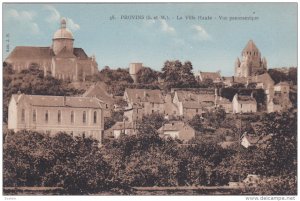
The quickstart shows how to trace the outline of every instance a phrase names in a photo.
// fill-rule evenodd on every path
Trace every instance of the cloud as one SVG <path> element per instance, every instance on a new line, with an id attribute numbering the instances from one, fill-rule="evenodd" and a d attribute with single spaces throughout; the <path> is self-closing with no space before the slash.
<path id="1" fill-rule="evenodd" d="M 50 12 L 50 14 L 46 19 L 47 22 L 52 23 L 57 23 L 60 19 L 60 14 L 56 9 L 56 8 L 50 5 L 45 5 L 44 8 Z"/>
<path id="2" fill-rule="evenodd" d="M 7 11 L 5 15 L 5 21 L 10 22 L 8 21 L 12 21 L 13 23 L 18 25 L 20 29 L 25 29 L 30 31 L 31 33 L 36 34 L 40 33 L 40 30 L 38 25 L 34 20 L 36 13 L 32 11 L 28 11 L 22 10 L 24 11 L 19 11 L 15 9 L 11 9 Z"/>
<path id="3" fill-rule="evenodd" d="M 192 25 L 192 29 L 196 32 L 196 39 L 202 41 L 212 40 L 212 38 L 207 32 L 204 28 L 199 25 Z"/>
<path id="4" fill-rule="evenodd" d="M 50 14 L 49 15 L 46 19 L 47 22 L 51 24 L 57 24 L 60 20 L 62 17 L 59 12 L 54 6 L 50 5 L 46 5 L 45 7 L 44 5 L 44 9 L 49 11 Z M 67 27 L 73 31 L 76 31 L 80 29 L 80 25 L 74 22 L 73 19 L 69 18 L 66 18 L 67 22 Z"/>
<path id="5" fill-rule="evenodd" d="M 67 25 L 71 30 L 76 31 L 80 29 L 80 25 L 74 22 L 71 18 L 67 18 Z"/>
<path id="6" fill-rule="evenodd" d="M 167 20 L 158 20 L 160 21 L 161 29 L 163 32 L 172 33 L 170 34 L 175 33 L 176 33 L 175 28 L 169 25 L 166 21 Z"/>

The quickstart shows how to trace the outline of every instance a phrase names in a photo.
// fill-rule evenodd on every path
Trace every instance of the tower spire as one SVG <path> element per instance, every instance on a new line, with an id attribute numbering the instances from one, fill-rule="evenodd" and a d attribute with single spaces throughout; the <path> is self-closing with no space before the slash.
<path id="1" fill-rule="evenodd" d="M 67 19 L 63 18 L 61 20 L 61 29 L 65 29 L 66 27 L 66 20 Z"/>

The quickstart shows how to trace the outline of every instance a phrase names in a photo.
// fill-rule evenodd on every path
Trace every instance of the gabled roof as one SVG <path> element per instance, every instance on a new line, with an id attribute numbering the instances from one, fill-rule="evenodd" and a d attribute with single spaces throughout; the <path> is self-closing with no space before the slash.
<path id="1" fill-rule="evenodd" d="M 210 79 L 214 81 L 218 80 L 222 80 L 221 76 L 219 72 L 200 72 L 202 71 L 199 72 L 201 79 L 202 77 L 202 80 Z"/>
<path id="2" fill-rule="evenodd" d="M 161 91 L 159 90 L 141 89 L 131 89 L 127 88 L 124 92 L 127 93 L 130 103 L 131 102 L 135 103 L 142 102 L 159 103 L 161 104 L 164 103 L 164 97 Z"/>
<path id="3" fill-rule="evenodd" d="M 85 97 L 95 97 L 104 102 L 109 104 L 113 104 L 113 99 L 107 92 L 105 88 L 106 88 L 106 84 L 103 82 L 97 82 L 97 83 L 90 86 L 82 96 Z"/>
<path id="4" fill-rule="evenodd" d="M 186 101 L 181 104 L 183 104 L 183 108 L 192 109 L 202 109 L 202 108 L 214 106 L 214 102 L 210 101 L 199 102 L 193 101 Z"/>
<path id="5" fill-rule="evenodd" d="M 50 60 L 54 54 L 51 48 L 49 47 L 41 47 L 23 46 L 16 46 L 13 50 L 4 61 L 8 62 L 8 63 L 13 61 L 14 60 L 28 60 L 33 59 L 31 60 L 42 59 L 48 59 Z"/>
<path id="6" fill-rule="evenodd" d="M 55 57 L 60 58 L 75 58 L 75 56 L 72 52 L 68 51 L 66 47 L 65 47 L 62 49 L 61 50 Z"/>
<path id="7" fill-rule="evenodd" d="M 22 101 L 26 102 L 31 105 L 33 106 L 46 107 L 64 107 L 85 108 L 93 108 L 97 109 L 102 108 L 101 105 L 100 101 L 96 98 L 84 97 L 80 97 L 60 96 L 53 96 L 35 95 L 15 94 L 13 94 L 12 97 L 16 102 L 17 104 Z"/>
<path id="8" fill-rule="evenodd" d="M 74 48 L 73 51 L 74 54 L 77 58 L 82 59 L 88 59 L 88 57 L 84 50 L 81 48 Z"/>
<path id="9" fill-rule="evenodd" d="M 213 94 L 208 94 L 196 93 L 192 91 L 176 91 L 178 98 L 180 102 L 184 102 L 189 101 L 189 102 L 194 101 L 201 103 L 199 102 L 214 102 L 215 100 L 215 95 Z"/>
<path id="10" fill-rule="evenodd" d="M 51 47 L 44 47 L 24 46 L 16 46 L 13 50 L 8 56 L 8 57 L 4 60 L 9 63 L 14 61 L 23 60 L 45 60 L 49 59 L 49 60 L 54 56 L 55 56 Z M 73 54 L 79 59 L 88 59 L 88 57 L 82 48 L 74 48 L 73 50 Z"/>
<path id="11" fill-rule="evenodd" d="M 165 124 L 158 130 L 161 131 L 179 131 L 185 128 L 185 127 L 189 127 L 194 130 L 190 125 L 184 122 L 180 121 L 172 121 L 170 122 Z"/>
<path id="12" fill-rule="evenodd" d="M 270 75 L 267 73 L 263 73 L 265 74 L 257 75 L 252 77 L 252 82 L 260 82 L 264 84 L 267 88 L 274 85 L 274 82 Z"/>

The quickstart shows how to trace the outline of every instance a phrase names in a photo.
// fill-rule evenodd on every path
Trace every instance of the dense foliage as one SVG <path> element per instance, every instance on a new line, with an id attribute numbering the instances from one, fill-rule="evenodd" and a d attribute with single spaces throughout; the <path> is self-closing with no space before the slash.
<path id="1" fill-rule="evenodd" d="M 271 184 L 263 180 L 259 183 L 259 188 L 249 189 L 249 192 L 257 194 L 296 194 L 296 175 L 297 163 L 296 159 L 297 149 L 297 131 L 296 127 L 297 118 L 296 113 L 288 113 L 279 114 L 275 113 L 264 115 L 261 120 L 262 124 L 260 131 L 263 135 L 272 134 L 272 139 L 266 142 L 266 146 L 261 147 L 243 148 L 233 147 L 225 149 L 214 143 L 199 142 L 195 140 L 192 145 L 183 145 L 180 141 L 160 138 L 156 129 L 161 126 L 162 117 L 158 115 L 154 118 L 146 117 L 139 123 L 137 136 L 126 136 L 107 142 L 103 147 L 99 148 L 95 140 L 88 138 L 74 137 L 61 133 L 51 137 L 37 132 L 21 131 L 16 133 L 10 132 L 5 135 L 3 151 L 3 164 L 4 186 L 59 186 L 64 188 L 67 194 L 87 194 L 108 191 L 118 193 L 131 193 L 130 188 L 136 186 L 176 186 L 205 185 L 227 185 L 229 181 L 237 181 L 244 178 L 249 174 L 256 174 L 271 179 L 277 182 Z M 285 181 L 289 178 L 289 183 Z"/>

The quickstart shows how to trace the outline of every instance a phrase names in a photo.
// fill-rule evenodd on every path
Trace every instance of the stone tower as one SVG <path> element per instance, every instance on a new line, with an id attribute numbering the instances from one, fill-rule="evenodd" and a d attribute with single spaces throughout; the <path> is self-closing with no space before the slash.
<path id="1" fill-rule="evenodd" d="M 137 73 L 143 68 L 142 64 L 143 65 L 142 63 L 130 63 L 129 67 L 129 71 L 130 75 L 134 81 L 135 84 L 137 81 Z"/>
<path id="2" fill-rule="evenodd" d="M 256 46 L 254 42 L 251 40 L 249 40 L 246 46 L 243 50 L 241 56 L 241 62 L 239 58 L 238 57 L 235 63 L 235 76 L 238 77 L 247 77 L 252 76 L 259 72 L 259 71 L 263 71 L 267 69 L 267 63 L 266 58 L 261 58 L 261 54 L 259 50 Z"/>
<path id="3" fill-rule="evenodd" d="M 57 55 L 65 46 L 66 50 L 67 51 L 73 53 L 73 44 L 74 40 L 73 35 L 71 31 L 67 29 L 66 24 L 66 19 L 64 18 L 62 18 L 61 23 L 61 27 L 54 33 L 53 40 L 52 48 L 55 55 Z"/>

